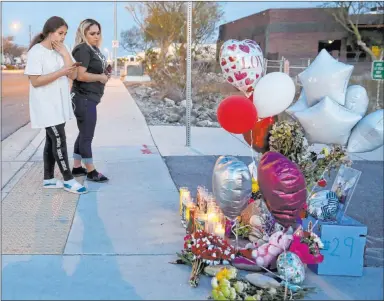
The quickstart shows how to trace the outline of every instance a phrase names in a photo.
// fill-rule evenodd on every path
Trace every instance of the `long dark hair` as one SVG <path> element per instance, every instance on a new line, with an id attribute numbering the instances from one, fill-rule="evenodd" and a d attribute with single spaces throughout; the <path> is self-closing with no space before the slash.
<path id="1" fill-rule="evenodd" d="M 62 26 L 66 26 L 68 30 L 68 26 L 64 19 L 60 17 L 54 16 L 53 16 L 46 21 L 44 25 L 43 30 L 41 33 L 34 37 L 28 50 L 29 50 L 35 45 L 42 42 L 50 33 L 54 33 L 56 30 Z"/>

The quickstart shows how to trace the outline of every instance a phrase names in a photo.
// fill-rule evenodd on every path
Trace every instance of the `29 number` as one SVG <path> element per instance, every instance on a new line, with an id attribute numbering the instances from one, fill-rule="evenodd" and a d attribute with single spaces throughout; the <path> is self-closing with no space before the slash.
<path id="1" fill-rule="evenodd" d="M 354 239 L 352 237 L 348 237 L 344 239 L 344 246 L 348 247 L 350 250 L 350 256 L 348 257 L 352 257 L 354 243 Z M 340 242 L 338 238 L 333 238 L 332 242 L 336 244 L 335 248 L 330 253 L 331 256 L 335 256 L 338 257 L 341 255 L 337 253 L 338 247 L 339 249 Z"/>

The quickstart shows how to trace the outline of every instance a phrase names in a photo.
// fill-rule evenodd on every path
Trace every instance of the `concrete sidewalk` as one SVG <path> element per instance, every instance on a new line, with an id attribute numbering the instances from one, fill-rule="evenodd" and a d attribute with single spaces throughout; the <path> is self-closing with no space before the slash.
<path id="1" fill-rule="evenodd" d="M 169 264 L 183 245 L 184 230 L 181 226 L 178 213 L 178 190 L 158 149 L 180 147 L 182 140 L 171 139 L 173 131 L 161 132 L 167 139 L 160 139 L 156 128 L 149 129 L 139 109 L 121 82 L 115 78 L 108 83 L 105 95 L 98 109 L 98 123 L 93 145 L 96 168 L 111 178 L 108 184 L 85 183 L 91 192 L 78 198 L 63 191 L 43 191 L 41 187 L 43 143 L 37 148 L 37 152 L 26 160 L 28 164 L 22 174 L 18 173 L 2 203 L 3 235 L 2 298 L 8 300 L 145 300 L 205 300 L 210 293 L 210 279 L 204 276 L 198 289 L 192 289 L 188 283 L 190 267 Z M 319 287 L 319 294 L 310 298 L 354 300 L 358 299 L 373 300 L 382 299 L 382 269 L 367 268 L 363 277 L 320 277 L 308 272 L 307 284 Z M 204 145 L 214 144 L 216 149 L 211 154 L 240 154 L 240 150 L 232 150 L 232 146 L 240 148 L 231 140 L 211 141 L 203 135 L 192 137 L 192 143 L 199 143 L 199 148 L 189 150 L 191 154 L 204 153 Z M 66 128 L 70 155 L 77 133 L 76 121 L 71 121 Z"/>

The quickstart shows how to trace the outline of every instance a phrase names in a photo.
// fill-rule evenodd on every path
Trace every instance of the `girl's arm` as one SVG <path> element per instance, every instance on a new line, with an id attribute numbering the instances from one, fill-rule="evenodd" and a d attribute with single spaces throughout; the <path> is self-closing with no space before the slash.
<path id="1" fill-rule="evenodd" d="M 64 67 L 57 71 L 49 74 L 43 75 L 29 75 L 29 78 L 32 85 L 35 88 L 44 86 L 49 84 L 61 77 L 66 76 L 70 77 L 71 74 L 75 71 L 76 67 L 77 66 L 72 66 L 68 67 L 64 66 Z"/>
<path id="2" fill-rule="evenodd" d="M 75 63 L 70 54 L 68 50 L 64 44 L 56 41 L 53 41 L 52 44 L 53 49 L 54 49 L 63 57 L 64 63 L 64 67 L 71 67 Z M 72 80 L 73 80 L 77 78 L 77 70 L 75 70 L 66 76 L 71 79 Z"/>

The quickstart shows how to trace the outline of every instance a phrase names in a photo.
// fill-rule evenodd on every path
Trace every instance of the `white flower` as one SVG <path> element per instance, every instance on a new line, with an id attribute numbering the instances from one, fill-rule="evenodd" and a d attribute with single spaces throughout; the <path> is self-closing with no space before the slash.
<path id="1" fill-rule="evenodd" d="M 213 252 L 212 257 L 216 258 L 216 253 L 214 253 Z"/>
<path id="2" fill-rule="evenodd" d="M 207 245 L 211 245 L 210 241 L 207 241 Z"/>
<path id="3" fill-rule="evenodd" d="M 190 248 L 191 248 L 191 244 L 188 244 L 187 247 Z"/>
<path id="4" fill-rule="evenodd" d="M 232 253 L 230 257 L 232 258 L 230 259 L 235 259 L 235 255 L 233 254 Z"/>
<path id="5" fill-rule="evenodd" d="M 277 291 L 275 288 L 270 288 L 269 290 L 269 294 L 273 296 L 274 295 L 278 292 Z"/>
<path id="6" fill-rule="evenodd" d="M 230 253 L 227 249 L 225 252 L 224 250 L 224 255 L 229 255 Z"/>
<path id="7" fill-rule="evenodd" d="M 196 248 L 199 248 L 200 246 L 200 244 L 198 244 L 197 243 Z"/>

